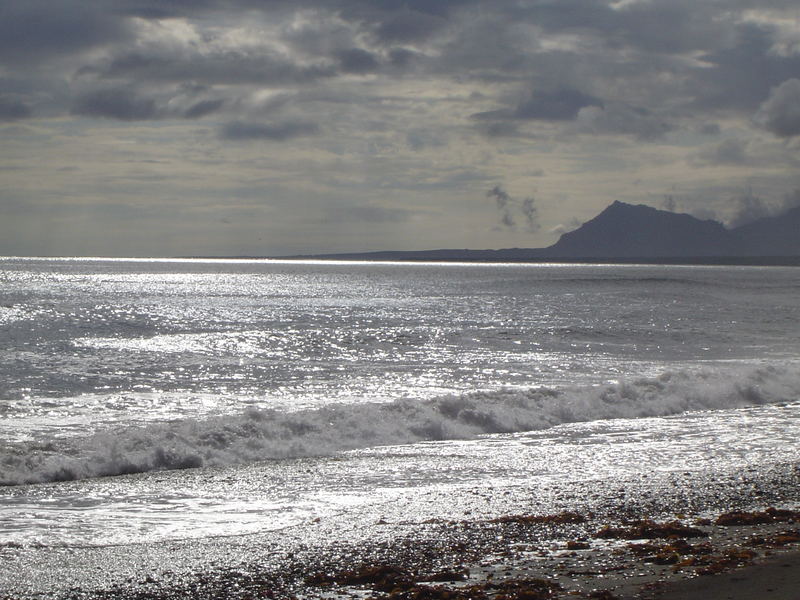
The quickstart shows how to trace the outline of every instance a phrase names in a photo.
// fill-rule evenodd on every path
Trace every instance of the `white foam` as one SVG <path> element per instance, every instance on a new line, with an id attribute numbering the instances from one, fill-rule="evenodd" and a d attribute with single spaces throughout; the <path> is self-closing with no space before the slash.
<path id="1" fill-rule="evenodd" d="M 664 416 L 688 411 L 726 409 L 797 400 L 800 396 L 800 365 L 793 363 L 667 372 L 657 377 L 628 380 L 611 385 L 555 389 L 543 388 L 505 389 L 439 397 L 432 400 L 402 399 L 389 403 L 333 404 L 321 408 L 294 412 L 248 409 L 241 414 L 145 425 L 141 427 L 102 432 L 81 438 L 69 438 L 40 448 L 28 442 L 12 446 L 0 460 L 0 483 L 7 485 L 77 479 L 159 470 L 240 464 L 280 458 L 327 455 L 346 450 L 431 440 L 468 439 L 487 434 L 540 430 L 560 424 L 604 419 Z"/>

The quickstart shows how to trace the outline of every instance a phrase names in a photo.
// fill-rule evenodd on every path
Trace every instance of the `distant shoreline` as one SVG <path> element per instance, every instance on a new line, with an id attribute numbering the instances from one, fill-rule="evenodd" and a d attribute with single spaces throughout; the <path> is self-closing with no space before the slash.
<path id="1" fill-rule="evenodd" d="M 488 256 L 461 256 L 450 254 L 444 256 L 424 251 L 396 251 L 368 253 L 276 256 L 246 255 L 217 256 L 195 255 L 171 256 L 0 256 L 0 260 L 47 260 L 62 261 L 66 260 L 101 261 L 159 261 L 163 262 L 195 260 L 208 261 L 246 261 L 305 262 L 402 263 L 414 264 L 431 263 L 499 264 L 558 265 L 663 265 L 686 266 L 800 266 L 800 256 L 720 256 L 698 257 L 574 257 L 552 258 L 523 258 L 501 255 L 502 251 L 470 251 L 475 253 L 486 252 Z"/>
<path id="2" fill-rule="evenodd" d="M 308 261 L 395 262 L 417 263 L 428 262 L 453 263 L 461 262 L 472 263 L 564 264 L 590 264 L 629 265 L 633 264 L 652 265 L 743 266 L 800 266 L 800 256 L 762 256 L 738 257 L 734 256 L 704 257 L 576 257 L 554 258 L 519 258 L 495 256 L 478 257 L 470 256 L 445 256 L 428 255 L 424 252 L 404 252 L 400 251 L 353 254 L 300 255 L 265 257 L 260 256 L 192 257 L 187 258 L 230 260 L 234 259 L 253 260 Z M 492 253 L 500 251 L 486 251 Z"/>

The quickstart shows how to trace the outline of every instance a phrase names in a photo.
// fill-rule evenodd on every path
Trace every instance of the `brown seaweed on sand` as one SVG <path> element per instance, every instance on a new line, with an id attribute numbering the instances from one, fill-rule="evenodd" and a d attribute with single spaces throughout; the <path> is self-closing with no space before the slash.
<path id="1" fill-rule="evenodd" d="M 674 537 L 685 538 L 708 537 L 708 533 L 695 527 L 687 526 L 678 521 L 674 521 L 663 523 L 658 523 L 648 519 L 632 522 L 626 527 L 616 527 L 606 526 L 595 533 L 595 537 L 603 539 L 626 539 L 630 540 L 641 539 L 669 538 Z"/>

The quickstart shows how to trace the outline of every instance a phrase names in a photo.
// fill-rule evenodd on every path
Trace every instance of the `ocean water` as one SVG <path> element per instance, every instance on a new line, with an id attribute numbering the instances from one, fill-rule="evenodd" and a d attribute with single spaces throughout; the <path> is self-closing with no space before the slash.
<path id="1" fill-rule="evenodd" d="M 460 513 L 491 516 L 514 510 L 522 489 L 530 506 L 544 511 L 570 505 L 558 489 L 582 484 L 598 490 L 619 481 L 689 472 L 715 482 L 744 473 L 797 468 L 800 458 L 800 269 L 788 267 L 597 265 L 423 264 L 190 260 L 37 259 L 4 258 L 0 268 L 0 559 L 15 561 L 34 547 L 37 551 L 128 546 L 285 532 L 323 519 L 446 518 Z M 506 490 L 481 506 L 468 502 L 464 490 Z"/>

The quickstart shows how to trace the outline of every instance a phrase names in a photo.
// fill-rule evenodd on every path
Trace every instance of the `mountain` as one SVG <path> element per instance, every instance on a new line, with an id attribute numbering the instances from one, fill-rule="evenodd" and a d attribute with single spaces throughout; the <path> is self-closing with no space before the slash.
<path id="1" fill-rule="evenodd" d="M 764 218 L 739 227 L 731 231 L 738 239 L 741 250 L 741 254 L 751 256 L 796 256 L 800 255 L 800 206 L 789 210 L 778 216 Z"/>
<path id="2" fill-rule="evenodd" d="M 495 250 L 447 249 L 420 251 L 394 251 L 283 257 L 352 260 L 443 261 L 558 261 L 567 260 L 633 262 L 695 262 L 771 264 L 800 264 L 800 206 L 775 217 L 764 218 L 730 230 L 715 220 L 701 220 L 690 215 L 660 210 L 644 205 L 633 205 L 616 201 L 599 214 L 574 231 L 563 234 L 555 244 L 545 248 L 510 248 Z"/>
<path id="3" fill-rule="evenodd" d="M 686 257 L 729 256 L 738 254 L 739 243 L 735 236 L 721 224 L 712 220 L 701 220 L 686 214 L 681 214 L 660 210 L 644 205 L 632 205 L 616 201 L 601 213 L 574 231 L 564 234 L 557 243 L 545 249 L 548 256 L 564 258 L 575 257 L 605 257 L 614 258 L 637 257 L 645 258 L 664 257 Z"/>

